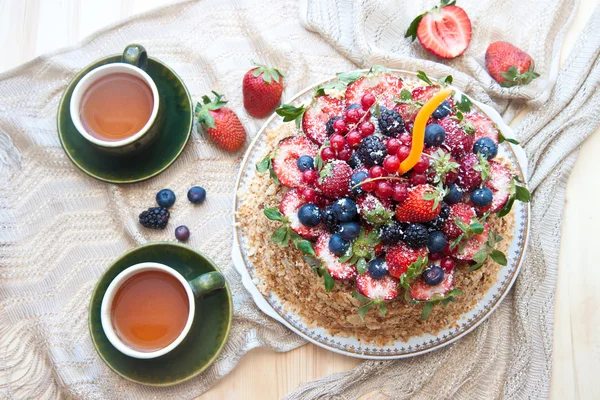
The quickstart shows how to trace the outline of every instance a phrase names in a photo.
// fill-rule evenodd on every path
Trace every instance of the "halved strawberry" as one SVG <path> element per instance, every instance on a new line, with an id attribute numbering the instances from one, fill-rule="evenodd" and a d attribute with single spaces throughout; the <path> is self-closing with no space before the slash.
<path id="1" fill-rule="evenodd" d="M 292 189 L 286 193 L 282 199 L 279 207 L 282 214 L 290 220 L 290 228 L 303 237 L 307 239 L 315 239 L 325 232 L 325 228 L 322 223 L 314 227 L 307 227 L 300 222 L 298 216 L 298 210 L 306 203 L 301 194 L 301 190 L 296 189 Z"/>
<path id="2" fill-rule="evenodd" d="M 479 114 L 468 114 L 464 117 L 475 126 L 474 142 L 483 137 L 487 137 L 493 140 L 498 145 L 499 131 L 495 123 L 491 119 L 486 116 Z"/>
<path id="3" fill-rule="evenodd" d="M 328 137 L 326 130 L 326 125 L 330 118 L 340 115 L 344 108 L 344 101 L 325 95 L 316 98 L 315 103 L 308 107 L 304 113 L 302 121 L 302 128 L 308 138 L 318 145 L 322 145 Z"/>
<path id="4" fill-rule="evenodd" d="M 489 230 L 490 230 L 489 224 L 485 223 L 483 233 L 475 235 L 468 239 L 465 246 L 461 249 L 462 243 L 458 248 L 459 250 L 452 256 L 456 259 L 460 261 L 472 261 L 474 256 L 478 251 L 484 247 L 488 239 Z"/>
<path id="5" fill-rule="evenodd" d="M 492 190 L 493 196 L 492 203 L 485 207 L 477 207 L 478 214 L 482 214 L 486 212 L 497 212 L 505 205 L 510 195 L 512 175 L 506 167 L 500 163 L 495 161 L 490 161 L 490 179 L 483 185 Z"/>
<path id="6" fill-rule="evenodd" d="M 338 198 L 347 195 L 350 189 L 350 181 L 352 174 L 352 169 L 348 164 L 340 160 L 334 160 L 324 165 L 320 172 L 319 178 L 317 182 L 317 186 L 322 192 L 325 195 L 332 198 Z"/>
<path id="7" fill-rule="evenodd" d="M 432 85 L 428 86 L 423 86 L 415 88 L 412 92 L 412 97 L 413 101 L 419 101 L 426 102 L 436 93 L 441 89 L 437 86 L 433 86 Z"/>
<path id="8" fill-rule="evenodd" d="M 480 163 L 478 156 L 472 153 L 469 153 L 459 160 L 458 177 L 457 181 L 459 186 L 466 191 L 471 191 L 480 186 L 482 182 L 482 173 L 476 169 Z"/>
<path id="9" fill-rule="evenodd" d="M 293 136 L 281 140 L 275 152 L 275 155 L 272 161 L 273 168 L 280 182 L 284 185 L 290 187 L 306 187 L 302 180 L 302 172 L 298 169 L 297 162 L 298 158 L 303 155 L 307 155 L 314 158 L 317 155 L 318 149 L 314 144 L 303 136 Z"/>
<path id="10" fill-rule="evenodd" d="M 453 278 L 454 270 L 449 273 L 445 274 L 444 279 L 441 283 L 435 286 L 430 286 L 425 283 L 422 277 L 420 277 L 411 284 L 409 293 L 411 297 L 415 300 L 426 301 L 430 300 L 436 295 L 445 295 L 452 289 L 453 285 Z"/>
<path id="11" fill-rule="evenodd" d="M 376 225 L 386 224 L 386 223 L 390 222 L 394 214 L 393 205 L 392 201 L 389 199 L 383 199 L 368 193 L 358 197 L 356 201 L 361 218 L 371 224 Z"/>
<path id="12" fill-rule="evenodd" d="M 460 158 L 464 155 L 472 152 L 474 141 L 474 135 L 466 133 L 459 123 L 457 119 L 450 117 L 446 117 L 437 121 L 438 124 L 443 127 L 446 133 L 445 137 L 444 144 L 455 158 Z"/>
<path id="13" fill-rule="evenodd" d="M 391 276 L 398 278 L 403 274 L 406 273 L 411 264 L 415 262 L 420 257 L 424 257 L 428 254 L 426 248 L 413 249 L 409 247 L 402 241 L 387 249 L 385 260 L 388 266 L 388 271 Z"/>
<path id="14" fill-rule="evenodd" d="M 434 195 L 437 193 L 437 189 L 427 184 L 423 184 L 412 187 L 409 190 L 408 196 L 404 202 L 398 205 L 395 212 L 397 220 L 401 222 L 427 222 L 432 220 L 437 217 L 441 209 L 441 201 L 434 208 L 434 200 L 424 198 L 430 195 Z M 443 197 L 443 193 L 439 195 Z"/>
<path id="15" fill-rule="evenodd" d="M 449 240 L 455 239 L 464 232 L 458 227 L 454 221 L 455 217 L 469 226 L 471 223 L 471 219 L 476 216 L 475 211 L 473 207 L 467 204 L 463 203 L 458 203 L 450 206 L 450 212 L 449 216 L 447 220 L 443 225 L 442 230 Z"/>
<path id="16" fill-rule="evenodd" d="M 376 279 L 366 272 L 365 274 L 356 276 L 356 287 L 358 292 L 364 296 L 372 300 L 391 300 L 397 297 L 398 291 L 399 280 L 388 275 L 387 275 L 380 279 Z"/>
<path id="17" fill-rule="evenodd" d="M 376 75 L 362 77 L 349 85 L 346 91 L 346 105 L 357 104 L 361 104 L 361 99 L 364 94 L 369 93 L 373 94 L 378 101 L 378 105 L 391 109 L 397 104 L 392 99 L 399 98 L 403 85 L 402 81 L 394 75 L 385 73 L 375 74 Z"/>
<path id="18" fill-rule="evenodd" d="M 332 235 L 325 233 L 320 236 L 315 245 L 315 252 L 317 256 L 323 263 L 332 277 L 337 280 L 345 280 L 353 278 L 357 275 L 357 270 L 355 265 L 340 262 L 338 257 L 329 250 L 329 240 Z"/>

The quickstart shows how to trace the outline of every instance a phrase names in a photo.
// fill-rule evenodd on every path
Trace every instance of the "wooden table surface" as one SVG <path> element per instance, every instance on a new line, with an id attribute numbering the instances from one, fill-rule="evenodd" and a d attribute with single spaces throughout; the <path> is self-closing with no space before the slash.
<path id="1" fill-rule="evenodd" d="M 600 171 L 595 158 L 600 151 L 600 131 L 596 133 L 585 142 L 569 181 L 563 229 L 556 301 L 554 340 L 554 358 L 551 387 L 551 399 L 590 399 L 599 397 L 593 376 L 598 376 L 600 364 L 600 268 L 597 264 L 595 250 L 596 242 L 600 237 L 600 219 L 598 211 L 590 207 L 590 199 L 600 199 L 600 182 L 595 173 Z M 0 0 L 0 73 L 40 55 L 77 42 L 94 31 L 119 20 L 169 2 L 161 0 Z M 230 398 L 241 399 L 278 399 L 297 388 L 301 383 L 354 367 L 358 360 L 332 353 L 310 344 L 293 351 L 281 354 L 262 349 L 254 350 L 243 358 L 234 370 L 201 398 L 205 400 Z M 600 0 L 581 0 L 577 14 L 571 24 L 562 49 L 561 62 L 565 59 L 594 8 L 599 5 Z M 598 200 L 592 200 L 593 205 L 598 205 Z"/>

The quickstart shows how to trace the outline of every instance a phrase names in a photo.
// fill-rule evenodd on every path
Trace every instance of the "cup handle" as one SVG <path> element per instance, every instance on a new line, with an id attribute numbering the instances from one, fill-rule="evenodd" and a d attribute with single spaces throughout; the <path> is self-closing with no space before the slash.
<path id="1" fill-rule="evenodd" d="M 125 49 L 122 55 L 122 62 L 130 64 L 144 70 L 146 69 L 148 61 L 147 51 L 142 45 L 136 44 L 129 44 Z"/>
<path id="2" fill-rule="evenodd" d="M 214 271 L 212 272 L 206 273 L 190 281 L 188 281 L 196 298 L 202 296 L 211 292 L 218 289 L 224 288 L 226 283 L 224 276 L 218 272 Z"/>

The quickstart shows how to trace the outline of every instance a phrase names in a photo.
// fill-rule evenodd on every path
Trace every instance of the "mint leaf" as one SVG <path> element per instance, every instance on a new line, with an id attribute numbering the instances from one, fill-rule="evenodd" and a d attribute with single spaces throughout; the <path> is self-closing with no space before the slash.
<path id="1" fill-rule="evenodd" d="M 455 95 L 455 100 L 456 106 L 461 112 L 466 113 L 470 112 L 472 105 L 472 103 L 470 99 L 463 93 L 461 94 L 460 95 L 460 99 L 456 98 L 459 96 Z"/>
<path id="2" fill-rule="evenodd" d="M 380 302 L 379 305 L 379 311 L 382 316 L 385 316 L 387 312 L 387 307 L 385 302 Z"/>
<path id="3" fill-rule="evenodd" d="M 447 76 L 440 81 L 445 85 L 449 85 L 452 84 L 453 80 L 453 79 L 452 75 L 449 75 Z"/>
<path id="4" fill-rule="evenodd" d="M 296 107 L 292 105 L 288 104 L 283 104 L 274 111 L 278 114 L 283 117 L 283 122 L 287 122 L 294 121 L 296 122 L 297 127 L 299 127 L 303 115 L 306 110 L 305 106 Z"/>
<path id="5" fill-rule="evenodd" d="M 421 320 L 426 320 L 431 313 L 433 308 L 433 303 L 428 302 L 424 304 L 421 315 Z"/>
<path id="6" fill-rule="evenodd" d="M 315 256 L 317 256 L 316 255 L 312 246 L 311 242 L 304 240 L 294 241 L 295 246 L 304 253 L 308 255 Z"/>
<path id="7" fill-rule="evenodd" d="M 288 233 L 287 231 L 287 227 L 281 227 L 277 229 L 276 229 L 271 236 L 271 241 L 275 243 L 283 243 Z"/>
<path id="8" fill-rule="evenodd" d="M 479 234 L 483 233 L 484 229 L 484 226 L 478 221 L 474 222 L 472 222 L 469 227 L 472 233 Z"/>
<path id="9" fill-rule="evenodd" d="M 402 89 L 400 96 L 401 100 L 407 101 L 411 101 L 412 99 L 412 93 L 409 91 L 405 89 Z"/>
<path id="10" fill-rule="evenodd" d="M 275 208 L 265 208 L 263 211 L 266 217 L 270 220 L 284 222 L 284 218 L 280 211 Z"/>
<path id="11" fill-rule="evenodd" d="M 338 80 L 338 81 L 331 82 L 323 84 L 314 88 L 315 93 L 314 91 L 313 97 L 318 97 L 326 95 L 326 90 L 330 89 L 345 90 L 346 86 L 344 83 Z"/>
<path id="12" fill-rule="evenodd" d="M 358 291 L 354 291 L 352 294 L 352 297 L 356 298 L 358 300 L 363 303 L 366 303 L 371 302 L 371 299 L 370 299 L 363 295 L 359 292 Z"/>
<path id="13" fill-rule="evenodd" d="M 511 138 L 507 138 L 500 132 L 499 131 L 499 136 L 498 143 L 500 144 L 506 141 L 507 142 L 517 145 L 521 144 L 520 143 L 520 142 L 516 140 Z"/>
<path id="14" fill-rule="evenodd" d="M 417 78 L 429 84 L 430 85 L 434 85 L 433 83 L 424 71 L 418 70 L 417 73 Z"/>
<path id="15" fill-rule="evenodd" d="M 327 268 L 322 268 L 322 272 L 324 279 L 324 286 L 327 292 L 329 292 L 334 288 L 335 282 L 333 278 L 331 276 Z"/>
<path id="16" fill-rule="evenodd" d="M 271 154 L 269 154 L 262 160 L 258 163 L 256 164 L 256 168 L 257 172 L 261 174 L 265 172 L 270 168 L 271 162 Z"/>
<path id="17" fill-rule="evenodd" d="M 516 199 L 522 202 L 529 202 L 531 197 L 530 193 L 527 188 L 519 185 L 516 185 L 515 190 L 515 195 Z"/>
<path id="18" fill-rule="evenodd" d="M 349 85 L 364 76 L 364 74 L 360 71 L 352 71 L 348 72 L 338 73 L 336 75 L 339 81 L 343 83 L 345 86 Z"/>
<path id="19" fill-rule="evenodd" d="M 360 315 L 361 320 L 364 320 L 364 318 L 366 314 L 373 305 L 373 301 L 362 306 L 358 309 L 359 317 Z"/>
<path id="20" fill-rule="evenodd" d="M 497 263 L 503 266 L 506 266 L 507 264 L 507 260 L 505 254 L 498 250 L 494 250 L 490 253 L 490 257 Z"/>

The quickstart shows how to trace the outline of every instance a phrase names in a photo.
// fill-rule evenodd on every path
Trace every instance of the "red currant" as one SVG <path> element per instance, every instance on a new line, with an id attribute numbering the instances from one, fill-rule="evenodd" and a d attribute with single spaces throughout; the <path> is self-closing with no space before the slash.
<path id="1" fill-rule="evenodd" d="M 413 172 L 410 177 L 410 183 L 413 185 L 417 185 L 424 184 L 427 182 L 427 178 L 425 174 L 421 173 Z"/>
<path id="2" fill-rule="evenodd" d="M 352 151 L 350 147 L 347 144 L 343 149 L 337 152 L 337 157 L 339 160 L 348 161 L 349 161 L 352 155 Z"/>
<path id="3" fill-rule="evenodd" d="M 396 154 L 398 150 L 402 144 L 399 140 L 395 138 L 390 138 L 386 143 L 386 147 L 388 154 Z"/>
<path id="4" fill-rule="evenodd" d="M 401 162 L 405 160 L 409 155 L 411 150 L 410 147 L 403 145 L 401 145 L 398 149 L 396 153 L 397 156 Z"/>
<path id="5" fill-rule="evenodd" d="M 361 116 L 358 110 L 359 109 L 351 108 L 346 112 L 346 116 L 345 117 L 347 122 L 350 123 L 357 123 L 360 119 Z"/>
<path id="6" fill-rule="evenodd" d="M 330 138 L 330 145 L 333 150 L 338 151 L 342 150 L 346 142 L 345 137 L 340 134 L 333 134 Z"/>
<path id="7" fill-rule="evenodd" d="M 405 132 L 401 134 L 398 139 L 404 144 L 406 145 L 410 145 L 412 141 L 412 136 L 406 132 Z"/>
<path id="8" fill-rule="evenodd" d="M 346 136 L 346 140 L 350 146 L 354 147 L 358 147 L 362 139 L 362 138 L 361 134 L 357 131 L 355 130 L 351 132 Z"/>
<path id="9" fill-rule="evenodd" d="M 398 169 L 401 163 L 399 159 L 396 155 L 389 155 L 391 156 L 387 156 L 384 160 L 383 166 L 385 170 L 389 173 L 393 174 L 398 172 Z"/>
<path id="10" fill-rule="evenodd" d="M 367 182 L 363 182 L 361 185 L 361 187 L 364 191 L 368 192 L 371 192 L 375 190 L 376 188 L 376 181 L 371 181 Z"/>
<path id="11" fill-rule="evenodd" d="M 392 196 L 393 190 L 391 183 L 387 181 L 380 181 L 377 185 L 375 192 L 376 195 L 381 198 L 388 198 Z"/>
<path id="12" fill-rule="evenodd" d="M 406 185 L 404 184 L 396 184 L 395 186 L 394 184 L 392 198 L 394 201 L 401 202 L 405 201 L 408 196 L 408 189 Z"/>
<path id="13" fill-rule="evenodd" d="M 385 172 L 385 170 L 380 166 L 377 165 L 372 167 L 369 170 L 369 177 L 374 178 L 376 178 L 384 176 Z"/>
<path id="14" fill-rule="evenodd" d="M 326 147 L 321 150 L 321 157 L 324 162 L 326 162 L 335 159 L 335 154 L 334 150 L 330 147 Z"/>
<path id="15" fill-rule="evenodd" d="M 318 177 L 318 172 L 312 169 L 310 169 L 305 171 L 302 174 L 302 178 L 305 183 L 311 185 L 315 183 Z"/>
<path id="16" fill-rule="evenodd" d="M 426 155 L 422 154 L 420 157 L 419 161 L 417 162 L 413 168 L 414 171 L 418 173 L 424 173 L 429 167 L 430 163 L 429 159 Z"/>
<path id="17" fill-rule="evenodd" d="M 338 118 L 340 119 L 335 120 L 333 124 L 333 128 L 335 132 L 339 133 L 343 133 L 347 132 L 348 128 L 346 123 L 342 118 Z"/>
<path id="18" fill-rule="evenodd" d="M 442 259 L 440 265 L 442 269 L 443 269 L 445 273 L 450 273 L 455 267 L 455 263 L 453 259 L 449 257 L 446 257 Z"/>
<path id="19" fill-rule="evenodd" d="M 302 196 L 306 202 L 310 203 L 314 203 L 314 202 L 316 198 L 316 191 L 312 189 L 307 188 L 302 191 Z"/>
<path id="20" fill-rule="evenodd" d="M 365 121 L 360 124 L 358 128 L 362 137 L 370 136 L 374 133 L 375 129 L 374 125 L 370 122 L 369 121 Z"/>
<path id="21" fill-rule="evenodd" d="M 373 94 L 369 93 L 365 93 L 362 97 L 361 99 L 361 103 L 363 110 L 368 110 L 372 107 L 376 100 L 375 96 Z"/>
<path id="22" fill-rule="evenodd" d="M 451 243 L 447 243 L 446 247 L 444 249 L 444 254 L 450 256 L 456 253 L 457 248 L 456 246 L 453 250 L 451 247 Z"/>

